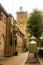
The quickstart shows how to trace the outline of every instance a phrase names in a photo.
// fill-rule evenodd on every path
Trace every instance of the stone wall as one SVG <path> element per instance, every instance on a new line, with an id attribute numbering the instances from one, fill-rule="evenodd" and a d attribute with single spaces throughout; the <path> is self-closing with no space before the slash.
<path id="1" fill-rule="evenodd" d="M 5 56 L 5 49 L 6 37 L 6 23 L 4 21 L 4 17 L 6 17 L 1 11 L 1 13 L 3 17 L 3 20 L 1 16 L 0 25 L 0 56 Z M 6 20 L 5 19 L 5 21 L 6 21 Z"/>
<path id="2" fill-rule="evenodd" d="M 17 26 L 20 30 L 22 33 L 26 35 L 26 28 L 27 16 L 27 12 L 17 12 Z"/>
<path id="3" fill-rule="evenodd" d="M 19 11 L 21 12 L 17 12 L 17 26 L 19 29 L 24 35 L 24 36 L 28 36 L 26 34 L 26 28 L 27 16 L 27 12 L 23 11 Z M 18 36 L 18 40 L 17 38 L 18 42 L 17 40 L 18 48 L 18 49 L 22 49 L 21 50 L 21 51 L 25 51 L 24 44 L 25 46 L 24 39 L 25 38 Z M 23 36 L 23 35 L 22 34 L 22 36 Z M 26 44 L 27 44 L 27 43 L 26 42 Z M 19 51 L 20 51 L 20 50 L 19 50 Z"/>

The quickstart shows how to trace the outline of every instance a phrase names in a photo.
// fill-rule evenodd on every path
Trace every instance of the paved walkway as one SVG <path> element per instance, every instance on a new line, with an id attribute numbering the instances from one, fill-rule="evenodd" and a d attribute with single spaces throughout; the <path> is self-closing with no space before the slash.
<path id="1" fill-rule="evenodd" d="M 43 58 L 38 58 L 41 65 L 43 65 Z"/>
<path id="2" fill-rule="evenodd" d="M 18 56 L 14 56 L 9 58 L 5 58 L 5 59 L 0 61 L 0 65 L 24 65 L 24 64 L 26 61 L 28 57 L 28 52 L 20 54 Z"/>

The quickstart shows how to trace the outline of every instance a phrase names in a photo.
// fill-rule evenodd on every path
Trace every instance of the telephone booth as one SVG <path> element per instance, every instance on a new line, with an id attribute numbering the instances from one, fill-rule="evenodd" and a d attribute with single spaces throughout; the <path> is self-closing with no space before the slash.
<path id="1" fill-rule="evenodd" d="M 38 51 L 37 48 L 37 41 L 36 37 L 32 36 L 29 40 L 29 44 L 30 42 L 29 47 L 29 53 L 33 53 L 35 57 Z"/>

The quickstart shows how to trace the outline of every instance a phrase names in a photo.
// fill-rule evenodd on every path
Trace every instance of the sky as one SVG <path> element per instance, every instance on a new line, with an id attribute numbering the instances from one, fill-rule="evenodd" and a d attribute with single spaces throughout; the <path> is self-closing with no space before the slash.
<path id="1" fill-rule="evenodd" d="M 19 11 L 20 11 L 20 6 L 22 6 L 23 11 L 27 11 L 29 15 L 30 12 L 31 14 L 31 11 L 35 8 L 37 8 L 43 10 L 43 0 L 0 0 L 0 2 L 7 12 L 12 14 L 16 20 L 16 12 Z"/>

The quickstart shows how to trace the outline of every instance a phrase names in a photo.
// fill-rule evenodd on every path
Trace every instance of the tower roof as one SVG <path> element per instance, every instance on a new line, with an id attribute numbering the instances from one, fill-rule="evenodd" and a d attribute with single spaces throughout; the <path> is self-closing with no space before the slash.
<path id="1" fill-rule="evenodd" d="M 33 36 L 29 39 L 35 39 L 37 38 Z"/>

